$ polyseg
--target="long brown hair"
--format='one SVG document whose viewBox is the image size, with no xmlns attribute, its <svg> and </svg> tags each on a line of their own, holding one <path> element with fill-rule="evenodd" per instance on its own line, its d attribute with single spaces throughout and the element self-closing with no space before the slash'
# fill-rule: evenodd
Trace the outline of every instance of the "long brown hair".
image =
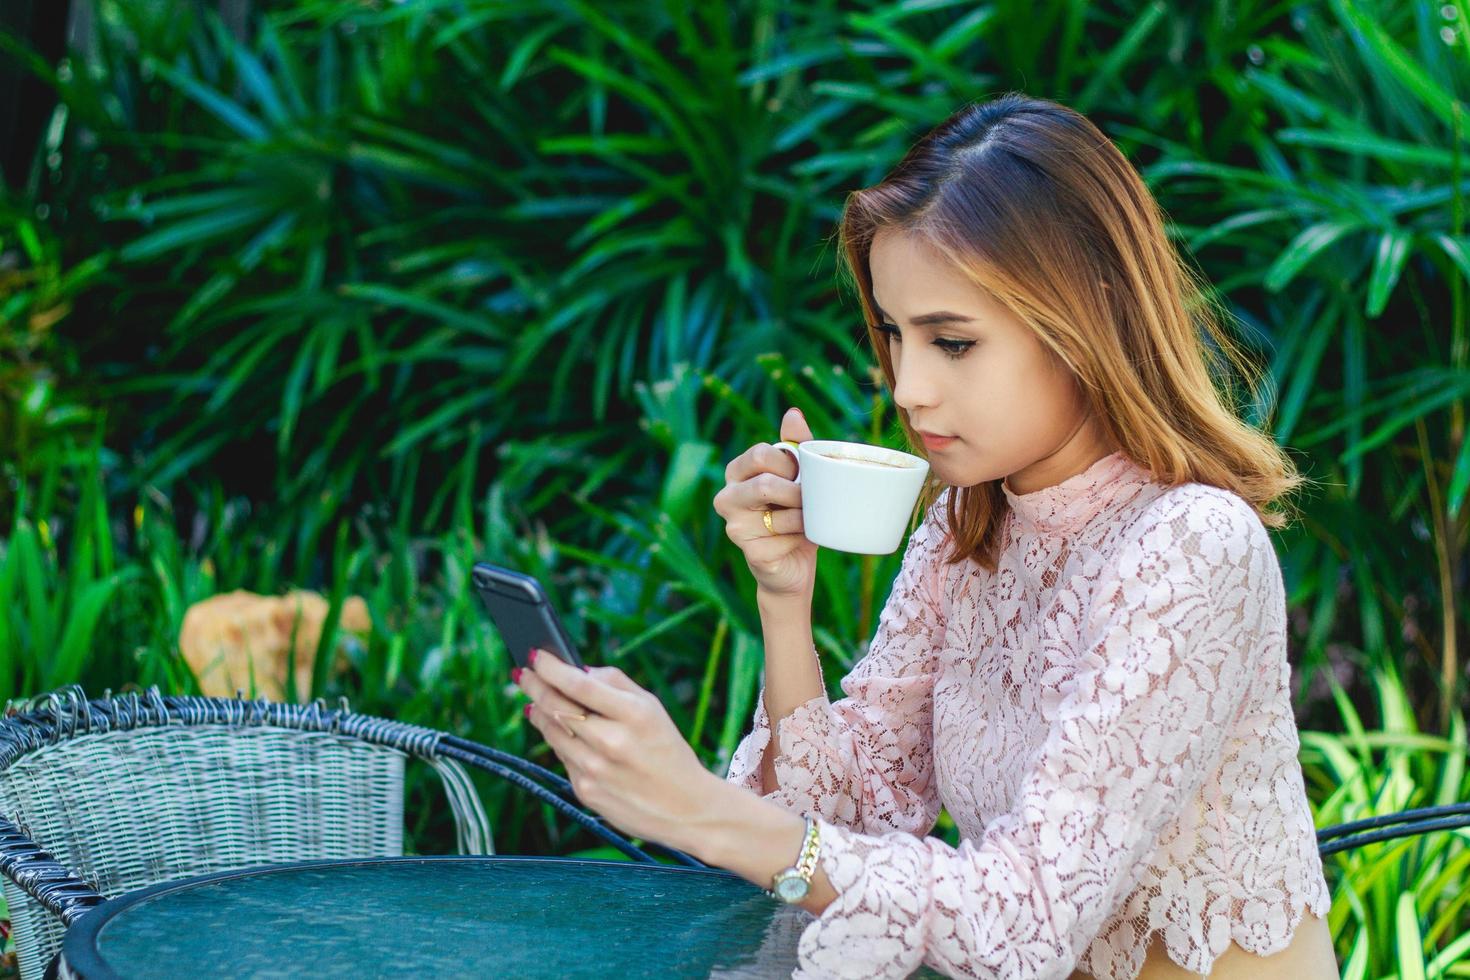
<svg viewBox="0 0 1470 980">
<path fill-rule="evenodd" d="M 887 226 L 920 236 L 1020 318 L 1073 373 L 1092 413 L 1119 449 L 1164 484 L 1199 482 L 1232 491 L 1251 504 L 1267 527 L 1284 525 L 1287 514 L 1267 506 L 1297 488 L 1303 479 L 1272 437 L 1246 424 L 1232 407 L 1238 391 L 1230 385 L 1230 367 L 1253 385 L 1259 372 L 1220 326 L 1228 315 L 1166 237 L 1161 210 L 1137 172 L 1112 142 L 1081 113 L 1052 101 L 1010 92 L 989 102 L 968 103 L 921 138 L 881 183 L 848 194 L 839 230 L 840 271 L 855 281 L 868 327 L 868 337 L 891 394 L 896 381 L 886 339 L 879 331 L 868 260 L 874 233 Z M 973 558 L 993 571 L 1006 504 L 999 479 L 955 490 L 945 505 L 953 540 L 949 562 Z M 923 513 L 945 486 L 931 475 L 917 505 Z M 901 406 L 899 419 L 914 453 L 926 454 Z"/>
</svg>

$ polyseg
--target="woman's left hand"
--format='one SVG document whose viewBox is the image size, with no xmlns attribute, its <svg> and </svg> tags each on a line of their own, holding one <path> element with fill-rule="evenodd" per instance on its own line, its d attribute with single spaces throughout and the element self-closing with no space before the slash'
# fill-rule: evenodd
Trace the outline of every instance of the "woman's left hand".
<svg viewBox="0 0 1470 980">
<path fill-rule="evenodd" d="M 698 839 L 702 823 L 710 819 L 709 807 L 718 797 L 711 784 L 719 778 L 703 766 L 656 696 L 636 684 L 615 666 L 592 667 L 586 672 L 564 662 L 551 652 L 539 650 L 533 652 L 529 668 L 519 673 L 517 682 L 532 700 L 526 714 L 563 764 L 578 800 L 627 835 L 687 851 L 686 842 Z"/>
</svg>

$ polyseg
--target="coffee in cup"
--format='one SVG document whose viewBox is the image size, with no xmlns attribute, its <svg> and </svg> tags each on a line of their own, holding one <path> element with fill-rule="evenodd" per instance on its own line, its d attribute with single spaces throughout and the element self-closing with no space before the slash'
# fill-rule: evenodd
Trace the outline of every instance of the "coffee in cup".
<svg viewBox="0 0 1470 980">
<path fill-rule="evenodd" d="M 804 535 L 821 547 L 861 554 L 890 554 L 900 546 L 928 472 L 929 462 L 910 453 L 867 444 L 834 440 L 810 440 L 800 443 L 785 441 L 773 444 L 791 455 L 799 465 L 795 481 L 801 488 Z"/>
<path fill-rule="evenodd" d="M 896 468 L 909 468 L 912 464 L 905 462 L 893 462 L 874 459 L 868 459 L 836 452 L 826 452 L 819 454 L 826 458 L 837 460 L 853 462 L 864 465 L 882 466 Z"/>
</svg>

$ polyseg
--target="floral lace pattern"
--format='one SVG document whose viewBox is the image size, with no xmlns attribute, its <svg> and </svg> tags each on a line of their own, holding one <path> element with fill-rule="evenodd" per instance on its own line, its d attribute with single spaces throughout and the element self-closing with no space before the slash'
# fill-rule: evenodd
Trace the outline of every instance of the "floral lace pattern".
<svg viewBox="0 0 1470 980">
<path fill-rule="evenodd" d="M 1164 487 L 1122 452 L 1055 486 L 1024 495 L 1004 489 L 1010 507 L 994 574 L 971 562 L 944 567 L 944 500 L 937 501 L 911 537 L 869 650 L 842 681 L 843 699 L 813 698 L 777 725 L 773 802 L 821 822 L 821 864 L 839 897 L 800 934 L 798 977 L 903 977 L 923 964 L 958 977 L 1064 978 L 1077 969 L 1098 978 L 1135 978 L 1156 935 L 1174 964 L 1204 975 L 1232 941 L 1249 952 L 1266 956 L 1286 948 L 1306 910 L 1324 916 L 1330 903 L 1298 758 L 1299 741 L 1290 699 L 1283 582 L 1270 537 L 1248 504 L 1232 493 L 1199 484 Z M 763 695 L 725 778 L 758 792 L 771 730 Z M 960 828 L 959 848 L 927 836 L 943 804 Z"/>
</svg>

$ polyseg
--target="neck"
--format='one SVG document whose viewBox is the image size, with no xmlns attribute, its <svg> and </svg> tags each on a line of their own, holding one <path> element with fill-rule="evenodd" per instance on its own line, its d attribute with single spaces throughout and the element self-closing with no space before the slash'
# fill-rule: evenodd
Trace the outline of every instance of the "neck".
<svg viewBox="0 0 1470 980">
<path fill-rule="evenodd" d="M 1056 485 L 1073 476 L 1083 472 L 1096 462 L 1119 448 L 1105 437 L 1093 417 L 1089 415 L 1084 417 L 1055 450 L 1005 478 L 1004 484 L 1013 494 L 1022 495 Z"/>
</svg>

